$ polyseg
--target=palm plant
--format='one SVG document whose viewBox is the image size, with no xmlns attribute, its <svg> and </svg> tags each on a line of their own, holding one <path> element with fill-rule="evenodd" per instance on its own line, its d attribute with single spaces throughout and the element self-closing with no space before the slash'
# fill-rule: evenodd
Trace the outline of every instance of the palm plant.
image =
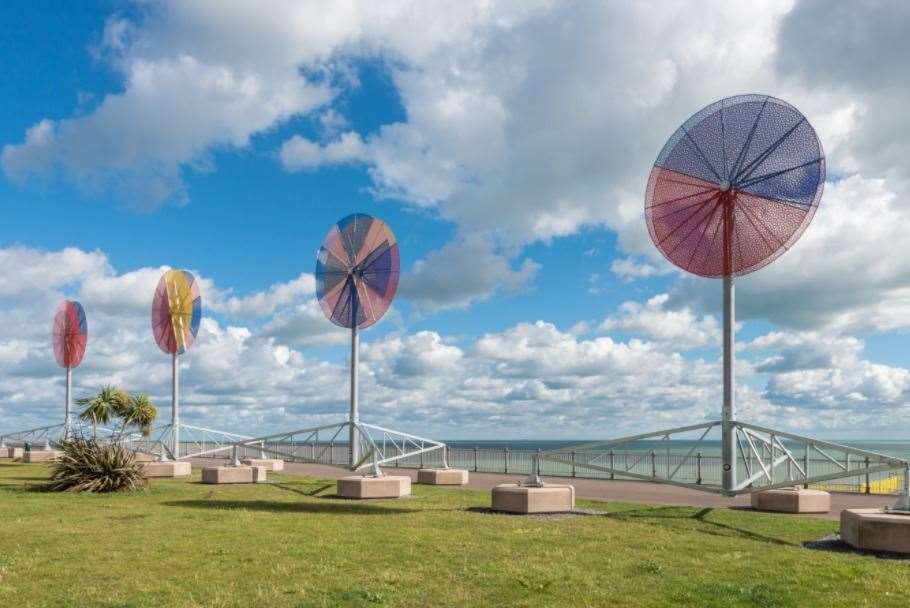
<svg viewBox="0 0 910 608">
<path fill-rule="evenodd" d="M 77 399 L 76 403 L 85 408 L 80 415 L 81 420 L 91 421 L 93 438 L 97 438 L 97 424 L 108 424 L 113 418 L 125 416 L 128 411 L 130 403 L 130 397 L 128 393 L 114 386 L 108 385 L 102 388 L 96 396 Z"/>
<path fill-rule="evenodd" d="M 141 464 L 135 461 L 135 453 L 116 443 L 99 443 L 94 440 L 77 438 L 62 441 L 59 446 L 63 453 L 59 460 L 52 465 L 52 472 L 46 488 L 53 491 L 98 492 L 108 492 L 137 489 L 141 485 L 143 477 L 143 469 Z"/>
<path fill-rule="evenodd" d="M 157 418 L 158 413 L 157 409 L 146 394 L 136 394 L 131 396 L 128 409 L 124 418 L 124 427 L 128 425 L 136 425 L 144 437 L 149 437 L 152 425 Z"/>
</svg>

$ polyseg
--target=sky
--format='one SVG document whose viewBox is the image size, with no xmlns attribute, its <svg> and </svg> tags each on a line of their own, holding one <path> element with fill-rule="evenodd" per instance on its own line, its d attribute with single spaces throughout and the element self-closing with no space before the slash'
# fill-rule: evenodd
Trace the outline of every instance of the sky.
<svg viewBox="0 0 910 608">
<path fill-rule="evenodd" d="M 110 383 L 148 394 L 169 418 L 170 360 L 153 342 L 148 315 L 155 286 L 167 268 L 188 268 L 201 281 L 204 316 L 196 344 L 181 360 L 181 415 L 186 422 L 253 435 L 339 421 L 347 412 L 348 334 L 325 319 L 315 299 L 315 254 L 332 224 L 355 210 L 383 218 L 400 244 L 402 275 L 397 299 L 384 320 L 361 334 L 361 417 L 365 421 L 439 439 L 601 438 L 716 419 L 720 409 L 720 282 L 688 275 L 667 263 L 649 240 L 644 217 L 644 192 L 650 170 L 665 141 L 688 117 L 717 99 L 747 93 L 773 94 L 797 106 L 815 127 L 827 156 L 827 182 L 817 213 L 802 238 L 772 265 L 737 280 L 737 398 L 739 418 L 827 438 L 910 438 L 910 360 L 904 347 L 910 325 L 909 123 L 910 80 L 902 77 L 910 47 L 910 3 L 830 3 L 819 0 L 736 3 L 540 1 L 466 2 L 101 1 L 0 3 L 0 206 L 0 430 L 20 430 L 62 420 L 64 375 L 54 362 L 50 333 L 54 309 L 63 298 L 77 299 L 86 309 L 90 338 L 84 361 L 73 375 L 77 397 Z"/>
</svg>

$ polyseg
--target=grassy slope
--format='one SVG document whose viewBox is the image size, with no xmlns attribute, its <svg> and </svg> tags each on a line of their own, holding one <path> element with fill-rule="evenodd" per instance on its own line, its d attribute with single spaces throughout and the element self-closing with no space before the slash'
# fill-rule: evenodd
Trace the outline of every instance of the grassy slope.
<svg viewBox="0 0 910 608">
<path fill-rule="evenodd" d="M 0 605 L 15 606 L 459 606 L 876 606 L 905 605 L 910 562 L 809 550 L 800 544 L 836 531 L 836 521 L 735 511 L 583 502 L 579 506 L 610 510 L 610 514 L 547 520 L 468 511 L 489 505 L 488 493 L 416 486 L 412 497 L 395 501 L 350 502 L 320 497 L 334 492 L 333 482 L 286 476 L 269 486 L 207 486 L 191 481 L 155 481 L 150 489 L 127 495 L 49 494 L 26 489 L 47 474 L 45 466 L 0 463 Z"/>
</svg>

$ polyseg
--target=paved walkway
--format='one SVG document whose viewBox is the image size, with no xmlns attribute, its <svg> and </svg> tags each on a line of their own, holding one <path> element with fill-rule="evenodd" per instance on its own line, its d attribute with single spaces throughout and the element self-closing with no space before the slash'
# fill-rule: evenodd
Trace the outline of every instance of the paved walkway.
<svg viewBox="0 0 910 608">
<path fill-rule="evenodd" d="M 648 482 L 599 480 L 558 477 L 543 477 L 546 482 L 573 485 L 579 498 L 649 504 L 720 508 L 741 508 L 750 506 L 749 495 L 743 495 L 731 498 L 681 487 Z M 832 510 L 818 517 L 839 520 L 841 510 L 849 508 L 877 508 L 894 505 L 896 498 L 892 496 L 831 493 Z M 333 479 L 352 474 L 349 470 L 326 465 L 295 463 L 286 463 L 284 473 Z M 468 488 L 488 491 L 500 483 L 523 481 L 527 475 L 470 472 Z M 382 469 L 388 474 L 407 475 L 416 481 L 417 469 L 391 467 Z M 213 463 L 210 458 L 194 461 L 198 467 Z"/>
</svg>

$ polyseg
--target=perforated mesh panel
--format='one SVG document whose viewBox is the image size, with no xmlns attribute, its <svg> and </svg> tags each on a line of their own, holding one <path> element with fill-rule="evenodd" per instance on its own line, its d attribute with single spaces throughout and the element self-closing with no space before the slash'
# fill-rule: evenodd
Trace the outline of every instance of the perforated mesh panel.
<svg viewBox="0 0 910 608">
<path fill-rule="evenodd" d="M 79 302 L 66 300 L 59 305 L 55 314 L 53 328 L 53 342 L 55 358 L 58 364 L 62 367 L 75 368 L 80 364 L 83 358 L 87 343 L 87 322 L 84 310 Z"/>
<path fill-rule="evenodd" d="M 376 323 L 387 311 L 396 293 L 399 279 L 400 262 L 397 242 L 389 227 L 382 221 L 365 214 L 353 214 L 344 218 L 329 231 L 317 255 L 316 274 L 317 297 L 324 314 L 335 324 L 346 328 L 357 327 L 364 328 Z"/>
<path fill-rule="evenodd" d="M 651 238 L 666 258 L 682 269 L 706 277 L 746 274 L 767 265 L 793 245 L 811 221 L 821 196 L 825 178 L 825 160 L 821 145 L 812 127 L 800 112 L 785 102 L 769 96 L 746 95 L 724 99 L 705 108 L 686 121 L 671 137 L 659 155 L 650 175 L 646 194 L 645 211 Z"/>
<path fill-rule="evenodd" d="M 198 282 L 192 274 L 187 271 L 174 269 L 166 272 L 159 281 L 153 300 L 151 315 L 152 331 L 157 344 L 162 351 L 169 354 L 183 354 L 193 345 L 201 322 L 201 296 Z"/>
</svg>

